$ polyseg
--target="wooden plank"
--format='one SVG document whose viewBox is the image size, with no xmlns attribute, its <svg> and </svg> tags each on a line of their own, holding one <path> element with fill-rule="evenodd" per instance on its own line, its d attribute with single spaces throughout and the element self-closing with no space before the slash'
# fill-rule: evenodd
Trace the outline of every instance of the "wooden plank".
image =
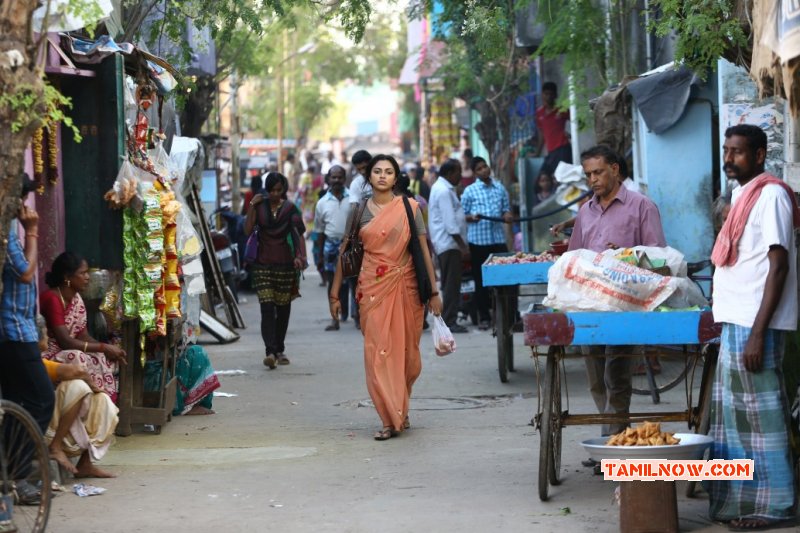
<svg viewBox="0 0 800 533">
<path fill-rule="evenodd" d="M 690 418 L 689 410 L 684 411 L 666 412 L 636 413 L 587 414 L 570 414 L 562 415 L 561 419 L 562 425 L 568 426 L 573 425 L 607 424 L 616 424 L 622 422 L 636 423 L 645 421 L 658 422 L 688 422 Z"/>
<path fill-rule="evenodd" d="M 710 311 L 676 311 L 674 312 L 580 312 L 558 313 L 528 313 L 523 318 L 525 333 L 525 343 L 530 346 L 545 345 L 628 345 L 642 344 L 647 345 L 698 344 L 712 342 L 719 334 L 719 327 L 713 324 L 713 317 Z"/>
</svg>

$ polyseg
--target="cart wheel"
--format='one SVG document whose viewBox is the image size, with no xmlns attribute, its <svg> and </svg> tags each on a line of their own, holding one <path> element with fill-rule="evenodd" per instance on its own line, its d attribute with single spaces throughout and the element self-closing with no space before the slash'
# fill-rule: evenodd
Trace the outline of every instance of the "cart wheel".
<svg viewBox="0 0 800 533">
<path fill-rule="evenodd" d="M 642 357 L 632 359 L 634 367 L 632 379 L 632 394 L 650 396 L 655 404 L 659 403 L 661 394 L 665 393 L 684 381 L 689 368 L 689 359 L 686 353 L 686 347 L 681 351 L 662 349 L 658 354 L 647 353 Z"/>
<path fill-rule="evenodd" d="M 496 289 L 494 301 L 495 315 L 495 333 L 497 349 L 498 369 L 501 383 L 508 382 L 507 345 L 506 335 L 507 307 L 505 304 L 505 296 L 501 289 Z"/>
<path fill-rule="evenodd" d="M 695 411 L 696 417 L 689 423 L 694 425 L 695 434 L 707 435 L 710 428 L 710 413 L 714 378 L 716 371 L 718 352 L 718 346 L 709 344 L 705 346 L 705 355 L 703 363 L 703 369 L 701 381 L 698 405 Z M 694 497 L 696 485 L 696 481 L 689 481 L 686 490 L 686 497 Z"/>
<path fill-rule="evenodd" d="M 560 383 L 561 379 L 559 362 L 556 360 L 553 376 L 552 413 L 550 418 L 552 451 L 551 455 L 552 459 L 548 472 L 550 484 L 555 486 L 560 484 L 561 449 L 562 445 L 562 429 L 561 418 L 562 412 Z"/>
<path fill-rule="evenodd" d="M 550 479 L 557 479 L 560 468 L 560 411 L 555 413 L 553 409 L 557 403 L 560 410 L 560 396 L 556 402 L 555 395 L 557 379 L 559 379 L 557 367 L 558 363 L 556 358 L 558 347 L 551 346 L 548 352 L 544 380 L 545 387 L 541 404 L 543 409 L 540 426 L 540 447 L 538 480 L 540 501 L 547 501 Z M 558 430 L 554 433 L 554 416 Z M 559 448 L 557 453 L 555 449 L 556 439 Z M 555 455 L 558 455 L 558 466 L 556 466 Z"/>
</svg>

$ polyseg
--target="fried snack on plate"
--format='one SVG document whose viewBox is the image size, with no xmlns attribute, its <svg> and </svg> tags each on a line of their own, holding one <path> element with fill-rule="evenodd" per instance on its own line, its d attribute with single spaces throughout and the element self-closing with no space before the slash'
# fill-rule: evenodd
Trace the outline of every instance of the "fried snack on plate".
<svg viewBox="0 0 800 533">
<path fill-rule="evenodd" d="M 661 431 L 660 423 L 645 422 L 634 428 L 628 428 L 616 435 L 611 436 L 605 444 L 609 446 L 650 446 L 673 445 L 679 444 L 680 440 L 674 437 L 674 433 Z"/>
</svg>

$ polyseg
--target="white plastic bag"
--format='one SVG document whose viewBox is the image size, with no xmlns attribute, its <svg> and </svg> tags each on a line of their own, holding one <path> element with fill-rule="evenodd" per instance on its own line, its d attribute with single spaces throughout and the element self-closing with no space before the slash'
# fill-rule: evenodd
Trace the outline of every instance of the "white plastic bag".
<svg viewBox="0 0 800 533">
<path fill-rule="evenodd" d="M 620 261 L 606 255 L 588 250 L 583 249 L 565 253 L 548 271 L 548 294 L 542 304 L 563 311 L 651 311 L 657 307 L 675 291 L 675 287 L 670 277 L 665 277 Z"/>
<path fill-rule="evenodd" d="M 701 293 L 688 278 L 660 275 L 615 259 L 609 254 L 582 249 L 565 253 L 548 271 L 548 294 L 542 304 L 563 311 L 652 311 L 663 303 L 675 308 L 684 308 L 696 305 L 702 306 L 707 304 Z"/>
<path fill-rule="evenodd" d="M 434 348 L 437 355 L 442 356 L 452 353 L 456 350 L 456 343 L 453 335 L 445 323 L 441 316 L 434 316 L 433 318 L 432 333 Z"/>
</svg>

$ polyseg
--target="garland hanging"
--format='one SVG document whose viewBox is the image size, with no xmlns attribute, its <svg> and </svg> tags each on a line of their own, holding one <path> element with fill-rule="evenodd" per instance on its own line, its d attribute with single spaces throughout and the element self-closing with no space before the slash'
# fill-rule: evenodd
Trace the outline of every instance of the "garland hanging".
<svg viewBox="0 0 800 533">
<path fill-rule="evenodd" d="M 44 170 L 43 147 L 44 128 L 39 128 L 34 131 L 32 142 L 32 149 L 34 172 L 34 180 L 37 184 L 37 192 L 42 195 L 44 191 Z"/>
<path fill-rule="evenodd" d="M 48 152 L 48 176 L 49 182 L 53 185 L 57 185 L 59 176 L 58 169 L 58 161 L 57 128 L 60 126 L 55 122 L 51 122 L 47 128 Z"/>
</svg>

